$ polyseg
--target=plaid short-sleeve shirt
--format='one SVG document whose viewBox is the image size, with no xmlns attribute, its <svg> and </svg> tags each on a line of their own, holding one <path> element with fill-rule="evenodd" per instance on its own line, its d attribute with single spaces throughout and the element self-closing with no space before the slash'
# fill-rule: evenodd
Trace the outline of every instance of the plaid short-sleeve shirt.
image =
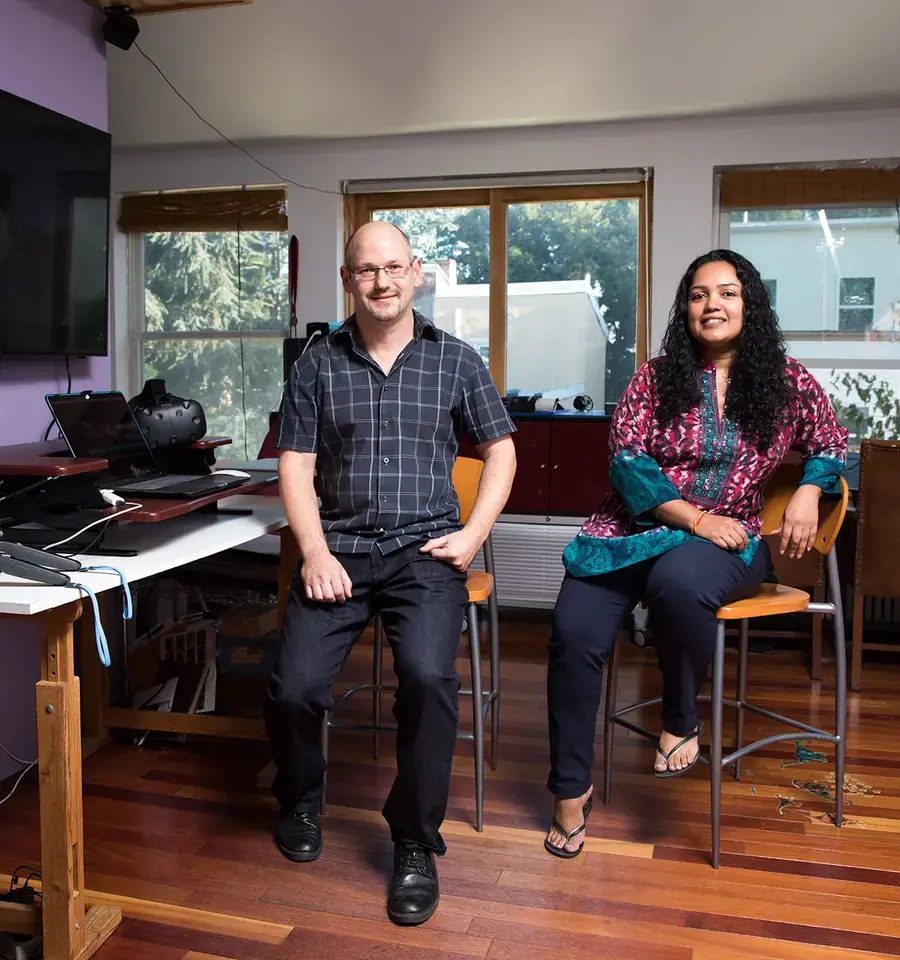
<svg viewBox="0 0 900 960">
<path fill-rule="evenodd" d="M 358 337 L 354 316 L 295 362 L 283 396 L 278 443 L 279 449 L 316 453 L 317 483 L 321 498 L 320 515 L 329 548 L 334 552 L 366 553 L 376 547 L 384 555 L 415 542 L 460 529 L 459 505 L 450 479 L 462 431 L 479 444 L 510 434 L 515 430 L 481 357 L 471 346 L 435 327 L 427 318 L 415 312 L 414 337 L 397 358 L 388 376 L 371 358 Z"/>
</svg>

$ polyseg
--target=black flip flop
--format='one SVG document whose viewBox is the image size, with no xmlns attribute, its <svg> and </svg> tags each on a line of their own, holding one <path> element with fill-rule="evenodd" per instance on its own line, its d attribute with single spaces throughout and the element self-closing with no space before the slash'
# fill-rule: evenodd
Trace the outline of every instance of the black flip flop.
<svg viewBox="0 0 900 960">
<path fill-rule="evenodd" d="M 551 829 L 556 829 L 565 839 L 562 847 L 557 847 L 550 843 L 547 837 L 544 841 L 544 848 L 551 854 L 562 859 L 572 859 L 580 854 L 584 846 L 584 841 L 576 851 L 567 851 L 564 846 L 585 830 L 588 817 L 592 810 L 593 803 L 591 795 L 583 806 L 583 823 L 568 833 L 563 829 L 555 818 L 551 821 Z"/>
<path fill-rule="evenodd" d="M 700 758 L 699 741 L 703 731 L 703 723 L 701 722 L 696 730 L 687 735 L 668 752 L 662 750 L 659 738 L 656 742 L 656 753 L 666 761 L 666 768 L 662 771 L 654 770 L 654 775 L 658 778 L 663 779 L 677 777 L 686 773 L 696 765 Z M 698 741 L 698 751 L 691 763 L 681 769 L 675 770 L 668 769 L 668 760 L 695 737 Z"/>
</svg>

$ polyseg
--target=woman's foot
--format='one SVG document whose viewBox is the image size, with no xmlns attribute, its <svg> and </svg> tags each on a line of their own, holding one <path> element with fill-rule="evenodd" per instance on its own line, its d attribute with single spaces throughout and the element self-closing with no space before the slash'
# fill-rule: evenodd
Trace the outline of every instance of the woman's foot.
<svg viewBox="0 0 900 960">
<path fill-rule="evenodd" d="M 675 748 L 678 744 L 686 739 L 685 735 L 673 734 L 663 730 L 659 738 L 659 751 L 656 752 L 654 762 L 654 771 L 659 774 L 666 771 L 677 772 L 693 765 L 699 753 L 699 741 L 698 728 L 694 728 L 692 734 L 686 735 L 690 738 L 666 760 L 665 755 Z"/>
<path fill-rule="evenodd" d="M 546 841 L 549 845 L 572 854 L 577 853 L 581 848 L 585 840 L 585 830 L 580 832 L 568 842 L 556 825 L 557 824 L 568 834 L 585 823 L 584 808 L 592 794 L 593 786 L 587 792 L 579 797 L 571 799 L 559 799 L 555 800 L 554 816 L 555 824 L 551 825 Z"/>
</svg>

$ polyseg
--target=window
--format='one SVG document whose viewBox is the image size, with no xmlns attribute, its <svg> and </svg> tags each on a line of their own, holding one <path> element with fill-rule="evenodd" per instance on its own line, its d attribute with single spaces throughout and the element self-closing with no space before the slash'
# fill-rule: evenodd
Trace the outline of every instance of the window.
<svg viewBox="0 0 900 960">
<path fill-rule="evenodd" d="M 892 198 L 900 187 L 900 179 L 887 170 L 801 170 L 722 172 L 722 244 L 744 254 L 760 270 L 774 302 L 777 293 L 777 311 L 790 354 L 809 368 L 828 393 L 855 446 L 865 436 L 900 438 L 900 256 L 898 252 L 898 213 Z M 839 202 L 864 195 L 867 202 Z M 822 204 L 810 205 L 820 196 Z"/>
<path fill-rule="evenodd" d="M 201 402 L 207 421 L 207 436 L 231 436 L 233 456 L 254 459 L 268 430 L 269 413 L 278 408 L 282 389 L 282 341 L 288 325 L 287 234 L 272 232 L 234 232 L 200 233 L 152 233 L 142 237 L 144 322 L 141 340 L 140 379 L 163 378 L 170 393 Z"/>
<path fill-rule="evenodd" d="M 485 360 L 502 394 L 571 398 L 587 394 L 598 412 L 615 403 L 647 351 L 645 226 L 646 182 L 569 187 L 538 187 L 363 195 L 354 196 L 354 223 L 370 218 L 393 222 L 410 236 L 415 254 L 422 259 L 424 280 L 413 304 L 441 328 L 472 344 Z"/>
<path fill-rule="evenodd" d="M 283 192 L 250 190 L 195 194 L 156 195 L 123 199 L 122 224 L 130 232 L 135 392 L 146 379 L 163 378 L 170 393 L 201 402 L 207 421 L 207 436 L 227 436 L 233 440 L 226 456 L 254 459 L 267 432 L 270 412 L 278 409 L 282 388 L 282 341 L 289 323 L 288 272 L 288 237 L 283 209 Z M 242 223 L 263 227 L 272 224 L 283 229 L 241 229 Z M 268 199 L 277 209 L 265 209 L 265 197 L 274 193 L 282 199 Z M 151 229 L 156 223 L 173 229 Z"/>
<path fill-rule="evenodd" d="M 874 321 L 875 278 L 841 278 L 839 282 L 839 312 L 838 329 L 850 332 L 862 332 L 871 329 Z"/>
</svg>

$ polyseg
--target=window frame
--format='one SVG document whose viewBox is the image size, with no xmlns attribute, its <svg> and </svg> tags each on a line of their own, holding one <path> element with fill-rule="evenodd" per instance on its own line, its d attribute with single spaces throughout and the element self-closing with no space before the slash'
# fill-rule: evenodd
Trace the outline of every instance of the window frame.
<svg viewBox="0 0 900 960">
<path fill-rule="evenodd" d="M 345 196 L 345 241 L 356 228 L 371 219 L 373 212 L 386 209 L 418 209 L 448 207 L 487 207 L 490 215 L 489 246 L 489 369 L 500 396 L 506 393 L 507 339 L 508 209 L 511 204 L 627 199 L 639 201 L 639 208 L 635 348 L 636 370 L 648 359 L 650 336 L 649 294 L 651 278 L 649 250 L 652 238 L 652 178 L 649 173 L 644 179 L 620 182 L 492 187 L 466 187 L 431 190 L 388 190 L 370 193 L 352 193 Z M 352 298 L 345 294 L 345 316 L 352 312 Z"/>
</svg>

